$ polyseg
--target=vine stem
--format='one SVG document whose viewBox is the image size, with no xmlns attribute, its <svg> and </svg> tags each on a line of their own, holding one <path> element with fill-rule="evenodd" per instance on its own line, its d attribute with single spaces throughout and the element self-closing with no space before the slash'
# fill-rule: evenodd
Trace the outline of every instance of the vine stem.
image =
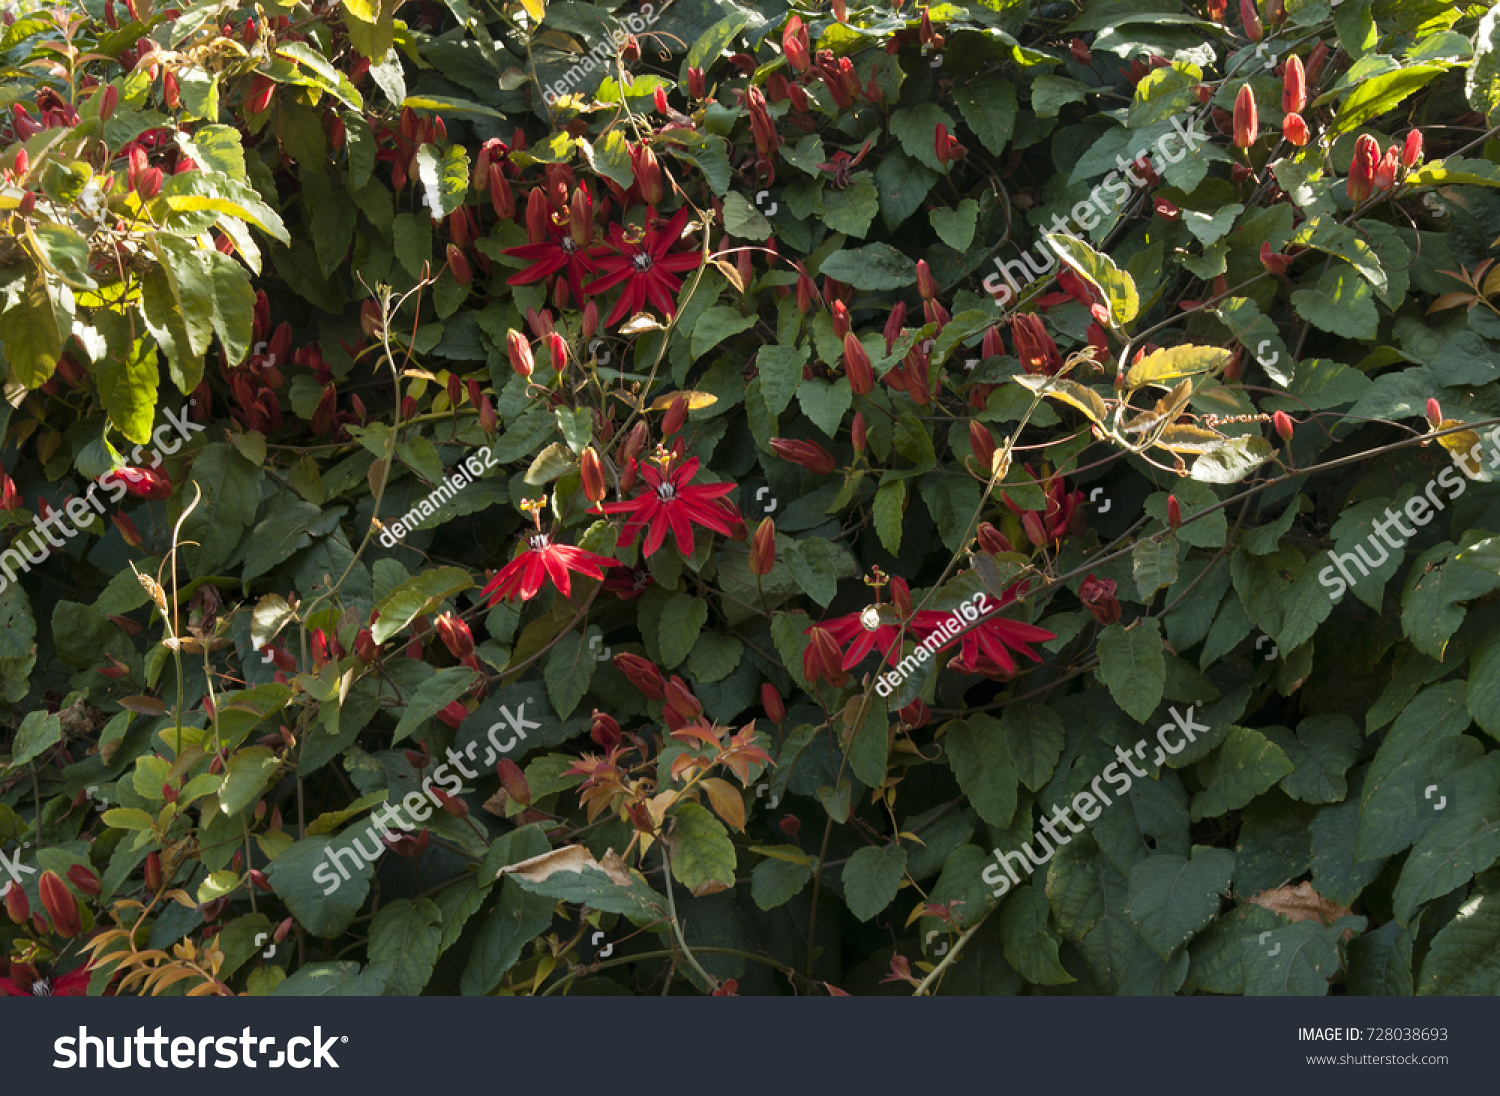
<svg viewBox="0 0 1500 1096">
<path fill-rule="evenodd" d="M 913 996 L 927 996 L 930 987 L 955 960 L 968 942 L 985 922 L 1000 907 L 996 905 L 983 915 L 955 941 L 952 947 L 939 963 L 920 983 L 913 992 Z"/>
<path fill-rule="evenodd" d="M 702 967 L 685 939 L 675 902 L 670 856 L 667 840 L 663 837 L 658 838 L 665 869 L 664 887 L 668 901 L 671 927 L 684 957 L 707 985 L 717 990 L 721 984 Z"/>
</svg>

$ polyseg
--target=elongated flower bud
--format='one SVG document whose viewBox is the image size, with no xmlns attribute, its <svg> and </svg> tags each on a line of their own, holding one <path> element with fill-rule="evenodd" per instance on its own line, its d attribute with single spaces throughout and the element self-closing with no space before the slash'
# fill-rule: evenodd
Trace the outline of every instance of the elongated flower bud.
<svg viewBox="0 0 1500 1096">
<path fill-rule="evenodd" d="M 449 612 L 441 615 L 435 620 L 435 629 L 444 645 L 455 658 L 462 659 L 474 653 L 474 643 L 472 634 L 466 622 L 454 613 Z"/>
<path fill-rule="evenodd" d="M 867 444 L 867 426 L 866 421 L 862 413 L 856 412 L 853 418 L 851 426 L 851 443 L 856 454 L 864 454 Z"/>
<path fill-rule="evenodd" d="M 891 352 L 903 329 L 906 312 L 906 304 L 899 300 L 893 307 L 883 328 L 883 332 L 886 342 L 886 353 Z"/>
<path fill-rule="evenodd" d="M 1180 528 L 1182 521 L 1179 502 L 1175 496 L 1169 496 L 1167 502 L 1167 514 L 1169 527 L 1174 531 Z"/>
<path fill-rule="evenodd" d="M 1426 402 L 1426 414 L 1429 425 L 1432 429 L 1436 430 L 1443 420 L 1443 414 L 1439 402 L 1434 398 L 1429 398 Z"/>
<path fill-rule="evenodd" d="M 1260 250 L 1260 262 L 1267 271 L 1277 276 L 1283 275 L 1293 262 L 1293 257 L 1274 253 L 1268 241 L 1263 241 Z"/>
<path fill-rule="evenodd" d="M 1380 157 L 1380 151 L 1378 143 L 1374 137 L 1368 134 L 1363 134 L 1358 138 L 1355 147 L 1349 175 L 1346 181 L 1346 193 L 1350 200 L 1357 203 L 1367 200 L 1374 189 L 1375 173 Z"/>
<path fill-rule="evenodd" d="M 830 306 L 834 337 L 842 342 L 850 334 L 851 324 L 847 307 L 842 301 L 834 300 Z"/>
<path fill-rule="evenodd" d="M 634 177 L 642 198 L 648 205 L 654 206 L 661 201 L 663 194 L 662 178 L 658 161 L 649 145 L 641 144 L 633 151 Z"/>
<path fill-rule="evenodd" d="M 662 434 L 664 438 L 670 437 L 678 432 L 685 422 L 688 411 L 688 401 L 686 395 L 679 395 L 670 404 L 663 419 L 662 426 Z"/>
<path fill-rule="evenodd" d="M 867 353 L 856 336 L 851 332 L 844 336 L 843 366 L 853 392 L 858 395 L 866 395 L 872 391 L 874 383 L 873 369 Z"/>
<path fill-rule="evenodd" d="M 145 859 L 144 870 L 144 878 L 148 891 L 154 895 L 161 891 L 164 881 L 161 860 L 159 852 L 154 851 Z"/>
<path fill-rule="evenodd" d="M 1237 96 L 1233 116 L 1233 138 L 1235 146 L 1241 149 L 1247 149 L 1255 143 L 1258 137 L 1258 112 L 1253 90 L 1247 82 L 1241 88 Z M 1253 0 L 1244 1 L 1253 4 Z"/>
<path fill-rule="evenodd" d="M 82 929 L 76 900 L 57 874 L 49 870 L 43 873 L 39 882 L 40 898 L 55 932 L 67 940 L 80 934 Z"/>
<path fill-rule="evenodd" d="M 1289 113 L 1283 118 L 1282 129 L 1283 135 L 1289 143 L 1297 147 L 1304 147 L 1309 143 L 1310 137 L 1309 127 L 1303 117 L 1297 113 Z"/>
<path fill-rule="evenodd" d="M 983 358 L 1000 357 L 1005 355 L 1006 351 L 1002 335 L 998 327 L 992 326 L 985 331 L 981 346 L 981 353 Z"/>
<path fill-rule="evenodd" d="M 455 281 L 462 286 L 470 284 L 473 278 L 472 269 L 464 252 L 458 245 L 450 243 L 446 247 L 446 257 L 448 270 L 453 276 Z"/>
<path fill-rule="evenodd" d="M 68 878 L 79 891 L 96 898 L 101 892 L 101 883 L 99 878 L 94 872 L 84 865 L 78 864 L 69 868 L 67 874 Z"/>
<path fill-rule="evenodd" d="M 1272 416 L 1273 425 L 1276 432 L 1283 441 L 1290 441 L 1293 435 L 1294 427 L 1292 420 L 1284 411 L 1278 410 Z"/>
<path fill-rule="evenodd" d="M 606 713 L 594 709 L 590 734 L 591 739 L 606 750 L 611 750 L 622 741 L 621 731 L 617 721 Z"/>
<path fill-rule="evenodd" d="M 769 443 L 774 452 L 783 459 L 799 465 L 818 475 L 830 475 L 836 468 L 836 459 L 816 442 L 792 439 L 772 438 Z"/>
<path fill-rule="evenodd" d="M 811 67 L 810 46 L 808 34 L 799 17 L 794 14 L 788 21 L 783 31 L 782 40 L 783 49 L 790 67 L 798 74 L 805 73 Z"/>
<path fill-rule="evenodd" d="M 805 316 L 809 313 L 817 296 L 817 290 L 812 280 L 806 274 L 799 274 L 796 285 L 796 300 L 799 313 Z"/>
<path fill-rule="evenodd" d="M 1264 36 L 1263 25 L 1256 7 L 1255 0 L 1240 0 L 1241 15 L 1246 36 L 1253 42 L 1260 42 Z"/>
<path fill-rule="evenodd" d="M 761 695 L 763 708 L 774 725 L 781 726 L 785 721 L 786 715 L 785 706 L 779 692 L 771 682 L 764 682 L 761 688 Z"/>
<path fill-rule="evenodd" d="M 533 374 L 535 366 L 529 342 L 522 333 L 510 328 L 507 333 L 507 349 L 511 367 L 518 376 L 528 378 Z"/>
<path fill-rule="evenodd" d="M 8 915 L 14 924 L 23 925 L 32 916 L 29 902 L 21 885 L 13 881 L 7 881 L 4 894 L 4 902 Z"/>
<path fill-rule="evenodd" d="M 822 678 L 835 687 L 841 687 L 848 683 L 849 675 L 842 667 L 843 654 L 834 636 L 824 628 L 814 626 L 806 630 L 811 639 L 803 657 L 804 676 L 814 684 Z"/>
<path fill-rule="evenodd" d="M 1287 59 L 1283 79 L 1282 110 L 1287 113 L 1299 113 L 1306 105 L 1306 83 L 1304 67 L 1299 57 L 1293 55 Z"/>
<path fill-rule="evenodd" d="M 593 503 L 600 503 L 607 495 L 607 482 L 602 463 L 598 455 L 592 447 L 587 447 L 580 456 L 580 471 L 583 493 Z"/>
<path fill-rule="evenodd" d="M 664 688 L 665 683 L 660 672 L 654 664 L 641 656 L 629 653 L 622 653 L 614 656 L 613 662 L 616 668 L 628 678 L 634 686 L 650 700 L 663 700 L 665 695 Z"/>
<path fill-rule="evenodd" d="M 980 523 L 977 532 L 978 542 L 981 550 L 990 555 L 1013 552 L 1013 547 L 1008 538 L 1001 533 L 989 522 Z"/>
<path fill-rule="evenodd" d="M 1400 166 L 1401 149 L 1393 144 L 1380 159 L 1377 163 L 1373 178 L 1374 188 L 1379 191 L 1389 189 L 1394 185 Z"/>
<path fill-rule="evenodd" d="M 928 265 L 925 260 L 918 260 L 916 269 L 918 290 L 924 301 L 933 300 L 937 295 L 938 287 Z"/>
<path fill-rule="evenodd" d="M 1402 165 L 1409 169 L 1416 166 L 1421 160 L 1423 155 L 1423 137 L 1420 130 L 1414 129 L 1407 134 L 1404 143 L 1402 157 Z"/>
<path fill-rule="evenodd" d="M 982 471 L 988 471 L 991 467 L 992 459 L 995 452 L 995 444 L 989 429 L 977 419 L 972 419 L 969 425 L 969 434 L 971 447 Z"/>
<path fill-rule="evenodd" d="M 753 575 L 762 576 L 770 573 L 775 561 L 775 523 L 768 517 L 762 521 L 753 538 L 750 551 L 749 566 Z"/>
</svg>

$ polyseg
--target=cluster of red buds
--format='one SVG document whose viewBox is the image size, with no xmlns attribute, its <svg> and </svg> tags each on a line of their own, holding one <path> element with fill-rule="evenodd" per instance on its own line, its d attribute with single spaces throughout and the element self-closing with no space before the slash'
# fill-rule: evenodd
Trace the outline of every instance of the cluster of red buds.
<svg viewBox="0 0 1500 1096">
<path fill-rule="evenodd" d="M 1346 181 L 1346 192 L 1351 201 L 1359 203 L 1369 199 L 1373 193 L 1391 189 L 1403 172 L 1416 166 L 1421 161 L 1423 153 L 1423 140 L 1420 130 L 1411 130 L 1402 144 L 1392 144 L 1382 156 L 1377 139 L 1368 134 L 1362 134 L 1356 142 L 1349 175 Z"/>
</svg>

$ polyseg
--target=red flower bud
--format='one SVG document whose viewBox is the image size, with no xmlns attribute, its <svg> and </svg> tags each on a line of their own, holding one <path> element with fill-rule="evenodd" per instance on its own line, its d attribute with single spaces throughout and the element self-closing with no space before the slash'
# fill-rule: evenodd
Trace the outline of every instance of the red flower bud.
<svg viewBox="0 0 1500 1096">
<path fill-rule="evenodd" d="M 1299 57 L 1292 55 L 1287 61 L 1283 77 L 1282 111 L 1286 113 L 1299 113 L 1306 104 L 1306 80 L 1304 67 Z"/>
<path fill-rule="evenodd" d="M 117 480 L 123 483 L 128 493 L 133 497 L 149 499 L 164 499 L 170 497 L 173 489 L 172 484 L 163 473 L 149 468 L 122 467 L 115 470 L 112 474 Z"/>
<path fill-rule="evenodd" d="M 799 17 L 794 14 L 787 22 L 782 35 L 782 44 L 789 66 L 798 74 L 805 73 L 811 66 L 809 36 Z"/>
<path fill-rule="evenodd" d="M 795 837 L 800 830 L 801 825 L 800 820 L 795 815 L 787 814 L 779 821 L 778 826 L 784 834 L 790 837 Z"/>
<path fill-rule="evenodd" d="M 800 314 L 805 315 L 810 311 L 818 297 L 816 287 L 810 278 L 804 274 L 799 274 L 796 285 L 796 292 L 797 306 Z"/>
<path fill-rule="evenodd" d="M 455 658 L 462 659 L 474 653 L 474 643 L 472 634 L 467 624 L 462 618 L 451 612 L 447 612 L 436 618 L 435 628 L 442 643 Z"/>
<path fill-rule="evenodd" d="M 67 873 L 68 878 L 78 890 L 92 897 L 97 897 L 101 892 L 101 885 L 99 877 L 87 867 L 81 864 L 72 866 Z"/>
<path fill-rule="evenodd" d="M 462 702 L 457 700 L 452 702 L 439 712 L 437 717 L 448 726 L 454 730 L 458 730 L 469 714 L 468 710 Z"/>
<path fill-rule="evenodd" d="M 256 75 L 251 81 L 247 104 L 247 112 L 251 114 L 259 114 L 268 110 L 277 85 L 264 75 Z"/>
<path fill-rule="evenodd" d="M 613 664 L 630 680 L 632 684 L 650 700 L 664 700 L 664 682 L 660 671 L 648 660 L 638 655 L 627 653 L 614 655 Z"/>
<path fill-rule="evenodd" d="M 164 884 L 161 860 L 159 852 L 154 851 L 145 859 L 144 870 L 144 878 L 148 891 L 153 894 L 159 893 Z"/>
<path fill-rule="evenodd" d="M 1182 520 L 1179 503 L 1175 496 L 1169 496 L 1167 502 L 1167 514 L 1169 527 L 1174 531 L 1181 527 Z"/>
<path fill-rule="evenodd" d="M 842 666 L 843 653 L 833 635 L 822 627 L 815 625 L 806 630 L 810 640 L 803 657 L 803 672 L 808 681 L 815 684 L 820 679 L 826 680 L 836 688 L 848 684 L 849 676 Z"/>
<path fill-rule="evenodd" d="M 1116 596 L 1117 585 L 1114 581 L 1098 579 L 1091 573 L 1080 586 L 1079 593 L 1080 601 L 1099 623 L 1107 626 L 1118 622 L 1121 617 L 1121 607 Z"/>
<path fill-rule="evenodd" d="M 856 412 L 853 418 L 851 426 L 851 443 L 856 454 L 862 454 L 866 451 L 867 439 L 867 427 L 865 418 L 861 412 Z"/>
<path fill-rule="evenodd" d="M 177 80 L 171 70 L 163 70 L 163 99 L 168 109 L 175 110 L 180 106 L 180 92 Z"/>
<path fill-rule="evenodd" d="M 606 750 L 611 750 L 622 741 L 621 731 L 617 721 L 607 714 L 596 709 L 593 713 L 590 737 L 597 744 Z"/>
<path fill-rule="evenodd" d="M 1436 430 L 1443 421 L 1443 416 L 1439 402 L 1434 398 L 1429 398 L 1426 402 L 1426 414 L 1429 425 L 1432 429 Z"/>
<path fill-rule="evenodd" d="M 1175 222 L 1180 220 L 1181 216 L 1180 208 L 1166 199 L 1158 197 L 1153 199 L 1153 206 L 1156 214 L 1168 222 Z"/>
<path fill-rule="evenodd" d="M 1257 10 L 1255 0 L 1240 0 L 1241 15 L 1246 36 L 1253 42 L 1261 42 L 1264 33 L 1261 20 Z"/>
<path fill-rule="evenodd" d="M 1044 547 L 1049 541 L 1049 537 L 1041 517 L 1036 511 L 1025 511 L 1021 517 L 1022 528 L 1031 544 L 1036 547 Z"/>
<path fill-rule="evenodd" d="M 664 87 L 658 86 L 653 93 L 653 103 L 658 113 L 668 114 L 670 110 L 670 106 Z"/>
<path fill-rule="evenodd" d="M 774 522 L 768 517 L 760 523 L 752 541 L 749 557 L 749 565 L 752 575 L 763 576 L 770 573 L 774 565 L 776 552 Z"/>
<path fill-rule="evenodd" d="M 761 694 L 763 709 L 774 725 L 780 726 L 784 723 L 786 715 L 784 703 L 776 687 L 767 681 L 761 685 Z"/>
<path fill-rule="evenodd" d="M 118 89 L 112 84 L 103 87 L 100 94 L 99 117 L 101 121 L 108 121 L 112 116 L 117 106 L 118 100 Z"/>
<path fill-rule="evenodd" d="M 1399 170 L 1401 150 L 1398 146 L 1392 145 L 1377 163 L 1373 178 L 1375 190 L 1385 190 L 1394 186 L 1397 174 Z"/>
<path fill-rule="evenodd" d="M 23 925 L 32 916 L 29 902 L 21 885 L 13 881 L 7 881 L 4 893 L 4 902 L 8 915 L 14 924 Z"/>
<path fill-rule="evenodd" d="M 1369 198 L 1374 188 L 1376 168 L 1381 155 L 1378 143 L 1374 137 L 1368 134 L 1362 134 L 1356 142 L 1349 175 L 1346 181 L 1346 193 L 1350 200 L 1359 204 Z"/>
<path fill-rule="evenodd" d="M 1423 154 L 1423 137 L 1420 130 L 1414 129 L 1409 131 L 1404 141 L 1402 156 L 1402 163 L 1407 169 L 1414 167 L 1421 161 Z"/>
<path fill-rule="evenodd" d="M 1279 410 L 1273 413 L 1272 419 L 1274 428 L 1283 441 L 1290 441 L 1293 435 L 1294 428 L 1293 421 L 1284 411 Z"/>
<path fill-rule="evenodd" d="M 847 307 L 842 301 L 833 300 L 830 307 L 834 337 L 842 342 L 849 334 L 852 329 Z"/>
<path fill-rule="evenodd" d="M 928 265 L 925 260 L 918 260 L 916 269 L 918 290 L 924 301 L 934 300 L 938 292 L 938 287 Z"/>
<path fill-rule="evenodd" d="M 1015 343 L 1016 353 L 1027 373 L 1053 375 L 1062 367 L 1062 361 L 1055 342 L 1048 333 L 1040 317 L 1034 314 L 1028 313 L 1014 317 L 1011 322 L 1013 339 Z"/>
<path fill-rule="evenodd" d="M 858 395 L 866 395 L 872 391 L 874 383 L 873 369 L 867 353 L 858 339 L 850 332 L 844 336 L 843 366 L 853 392 Z"/>
<path fill-rule="evenodd" d="M 688 69 L 688 85 L 690 98 L 697 101 L 707 98 L 705 75 L 701 67 L 693 66 Z"/>
<path fill-rule="evenodd" d="M 1253 90 L 1247 82 L 1241 88 L 1237 96 L 1233 116 L 1233 139 L 1235 146 L 1241 149 L 1248 149 L 1257 141 L 1259 128 L 1257 106 Z M 1242 0 L 1242 3 L 1251 4 L 1253 9 L 1253 0 Z"/>
<path fill-rule="evenodd" d="M 784 460 L 800 465 L 817 475 L 830 475 L 836 468 L 836 459 L 816 442 L 792 439 L 772 438 L 770 444 L 773 451 Z"/>
<path fill-rule="evenodd" d="M 662 176 L 657 159 L 649 145 L 641 144 L 632 150 L 635 181 L 643 200 L 649 205 L 654 206 L 661 201 L 663 194 Z"/>
<path fill-rule="evenodd" d="M 49 870 L 43 873 L 39 882 L 40 897 L 55 932 L 66 939 L 70 939 L 82 933 L 82 928 L 76 900 L 58 875 Z"/>
<path fill-rule="evenodd" d="M 1310 142 L 1310 132 L 1306 122 L 1299 113 L 1289 113 L 1283 118 L 1282 129 L 1283 135 L 1289 143 L 1297 147 L 1304 147 Z"/>
<path fill-rule="evenodd" d="M 1075 61 L 1082 65 L 1092 65 L 1092 54 L 1087 44 L 1081 39 L 1075 37 L 1070 42 L 1070 52 Z"/>
<path fill-rule="evenodd" d="M 463 251 L 458 245 L 450 243 L 446 247 L 446 257 L 448 269 L 458 284 L 462 286 L 470 284 L 473 278 L 472 269 Z"/>
<path fill-rule="evenodd" d="M 607 495 L 607 482 L 602 463 L 598 455 L 592 447 L 587 447 L 580 456 L 580 471 L 584 495 L 593 503 L 600 503 Z"/>
<path fill-rule="evenodd" d="M 522 333 L 510 328 L 507 333 L 507 349 L 511 367 L 518 376 L 528 378 L 533 374 L 535 366 L 529 342 Z"/>
<path fill-rule="evenodd" d="M 662 435 L 664 439 L 672 436 L 680 430 L 685 422 L 688 411 L 688 401 L 686 395 L 678 395 L 668 407 L 662 421 Z"/>
<path fill-rule="evenodd" d="M 445 811 L 455 818 L 462 818 L 467 817 L 469 810 L 467 803 L 463 800 L 449 794 L 441 788 L 434 785 L 429 789 L 431 794 L 436 798 Z"/>
<path fill-rule="evenodd" d="M 980 524 L 977 531 L 979 545 L 982 551 L 990 555 L 1012 552 L 1014 549 L 1008 538 L 1001 533 L 990 523 L 986 522 Z"/>
<path fill-rule="evenodd" d="M 1261 246 L 1259 256 L 1262 266 L 1269 272 L 1277 276 L 1283 275 L 1295 259 L 1291 256 L 1273 253 L 1269 241 L 1264 241 Z"/>
<path fill-rule="evenodd" d="M 354 646 L 356 655 L 366 664 L 373 664 L 378 658 L 380 648 L 374 641 L 371 629 L 365 628 L 357 633 Z"/>
</svg>

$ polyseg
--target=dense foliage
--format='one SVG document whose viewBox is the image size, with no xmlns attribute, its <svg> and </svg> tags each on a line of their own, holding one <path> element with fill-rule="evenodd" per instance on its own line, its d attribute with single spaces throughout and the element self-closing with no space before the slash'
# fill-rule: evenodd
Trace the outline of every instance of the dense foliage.
<svg viewBox="0 0 1500 1096">
<path fill-rule="evenodd" d="M 1 870 L 11 993 L 930 993 L 1492 994 L 1500 990 L 1500 489 L 1500 274 L 1490 270 L 1500 224 L 1500 9 L 1430 0 L 1107 0 L 775 8 L 693 0 L 630 9 L 538 0 L 29 3 L 0 33 L 0 463 Z"/>
</svg>

